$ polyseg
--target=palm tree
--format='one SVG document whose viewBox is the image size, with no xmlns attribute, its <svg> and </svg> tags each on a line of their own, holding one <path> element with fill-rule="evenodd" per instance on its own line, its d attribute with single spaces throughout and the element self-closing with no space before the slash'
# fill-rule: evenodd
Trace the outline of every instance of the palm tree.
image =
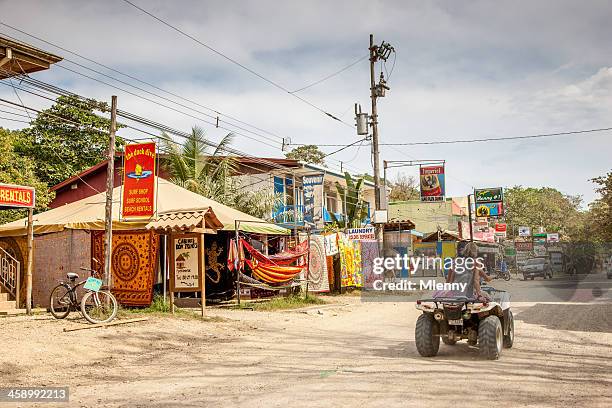
<svg viewBox="0 0 612 408">
<path fill-rule="evenodd" d="M 171 177 L 170 181 L 182 187 L 201 195 L 257 217 L 264 218 L 270 218 L 278 197 L 265 191 L 252 192 L 242 187 L 240 181 L 236 176 L 238 165 L 236 157 L 226 154 L 235 137 L 231 132 L 225 136 L 211 152 L 210 147 L 212 143 L 208 141 L 202 128 L 194 126 L 190 135 L 182 145 L 172 142 L 170 137 L 166 133 L 161 134 L 164 141 L 163 148 L 168 155 L 166 165 Z"/>
<path fill-rule="evenodd" d="M 343 228 L 351 228 L 360 227 L 362 223 L 367 217 L 367 203 L 361 198 L 362 186 L 365 177 L 360 177 L 355 181 L 349 172 L 345 172 L 345 179 L 346 187 L 342 186 L 339 182 L 335 183 L 337 190 L 345 205 L 345 216 L 343 220 L 338 220 L 333 213 L 331 214 L 333 221 Z"/>
<path fill-rule="evenodd" d="M 232 144 L 234 136 L 230 133 L 220 141 L 215 149 L 211 151 L 210 147 L 211 143 L 207 139 L 202 128 L 194 126 L 190 135 L 182 145 L 172 142 L 169 136 L 163 132 L 164 148 L 168 154 L 167 168 L 171 176 L 171 182 L 189 190 L 227 205 L 231 205 L 234 185 L 231 176 L 236 173 L 236 159 L 225 154 L 227 148 Z"/>
</svg>

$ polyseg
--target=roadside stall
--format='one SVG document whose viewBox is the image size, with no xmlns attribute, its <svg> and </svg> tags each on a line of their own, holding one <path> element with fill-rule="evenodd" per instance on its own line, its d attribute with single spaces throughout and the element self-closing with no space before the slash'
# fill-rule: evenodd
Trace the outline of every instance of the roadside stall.
<svg viewBox="0 0 612 408">
<path fill-rule="evenodd" d="M 240 225 L 240 230 L 254 233 L 284 235 L 289 231 L 182 188 L 161 178 L 156 178 L 157 206 L 155 220 L 122 221 L 120 217 L 120 205 L 113 205 L 112 227 L 113 233 L 111 262 L 112 278 L 112 290 L 121 304 L 133 306 L 149 306 L 152 300 L 154 284 L 163 290 L 169 277 L 169 235 L 177 233 L 194 233 L 206 235 L 202 249 L 201 276 L 205 276 L 205 287 L 207 296 L 222 292 L 229 298 L 234 295 L 231 275 L 226 264 L 229 237 L 233 232 L 236 219 L 244 220 Z M 103 271 L 105 198 L 105 192 L 33 216 L 34 248 L 32 301 L 35 306 L 47 307 L 50 290 L 71 271 L 79 273 L 80 266 Z M 26 220 L 22 219 L 0 226 L 0 243 L 15 243 L 19 248 L 27 232 Z M 121 186 L 113 189 L 113 203 L 119 203 L 121 199 Z M 97 259 L 100 263 L 93 262 L 92 257 Z"/>
</svg>

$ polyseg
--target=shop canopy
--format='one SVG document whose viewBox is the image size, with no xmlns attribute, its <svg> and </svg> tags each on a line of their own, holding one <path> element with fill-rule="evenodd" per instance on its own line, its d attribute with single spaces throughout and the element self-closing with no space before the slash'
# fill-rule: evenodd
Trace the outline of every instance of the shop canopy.
<svg viewBox="0 0 612 408">
<path fill-rule="evenodd" d="M 113 188 L 113 230 L 162 229 L 172 225 L 169 221 L 173 219 L 185 218 L 184 214 L 199 214 L 200 227 L 211 231 L 219 229 L 230 231 L 235 231 L 235 221 L 240 221 L 239 230 L 247 232 L 266 234 L 288 234 L 289 230 L 267 222 L 182 188 L 162 178 L 158 178 L 157 205 L 157 218 L 153 220 L 127 222 L 119 220 L 121 187 Z M 105 226 L 105 205 L 106 193 L 105 192 L 41 213 L 34 216 L 34 234 L 41 234 L 61 231 L 65 229 L 104 230 Z M 26 234 L 26 219 L 22 219 L 0 226 L 0 236 L 17 236 Z M 198 225 L 193 216 L 186 224 L 183 219 L 177 226 L 193 227 Z"/>
</svg>

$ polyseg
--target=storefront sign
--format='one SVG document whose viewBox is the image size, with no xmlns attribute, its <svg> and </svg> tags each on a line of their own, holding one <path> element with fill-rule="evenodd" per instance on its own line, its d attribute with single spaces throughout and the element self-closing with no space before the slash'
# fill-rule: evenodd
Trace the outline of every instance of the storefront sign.
<svg viewBox="0 0 612 408">
<path fill-rule="evenodd" d="M 489 231 L 489 226 L 488 222 L 484 221 L 486 222 L 478 221 L 480 222 L 475 222 L 473 225 L 473 230 L 474 232 L 478 232 L 485 233 Z"/>
<path fill-rule="evenodd" d="M 530 237 L 531 235 L 531 227 L 521 226 L 518 229 L 518 235 L 521 237 Z"/>
<path fill-rule="evenodd" d="M 346 232 L 349 240 L 366 241 L 376 241 L 375 231 L 374 227 L 367 227 L 365 228 L 360 228 L 348 229 Z"/>
<path fill-rule="evenodd" d="M 474 189 L 475 204 L 483 204 L 492 203 L 503 202 L 503 188 L 499 187 L 500 188 Z"/>
<path fill-rule="evenodd" d="M 502 216 L 504 212 L 503 205 L 502 201 L 497 203 L 490 203 L 476 204 L 476 217 L 495 217 Z"/>
<path fill-rule="evenodd" d="M 147 219 L 153 217 L 156 211 L 155 182 L 155 176 L 156 156 L 155 143 L 144 143 L 140 144 L 125 145 L 121 214 L 123 219 Z"/>
<path fill-rule="evenodd" d="M 445 170 L 444 165 L 437 165 L 435 166 L 424 166 L 420 167 L 420 183 L 421 201 L 428 202 L 433 202 L 444 201 L 445 191 Z"/>
<path fill-rule="evenodd" d="M 503 223 L 496 223 L 495 226 L 495 231 L 498 232 L 504 232 L 504 234 L 507 230 L 507 224 Z"/>
<path fill-rule="evenodd" d="M 546 241 L 550 243 L 555 243 L 559 242 L 560 238 L 559 237 L 559 233 L 548 233 L 547 236 Z"/>
<path fill-rule="evenodd" d="M 189 233 L 191 234 L 180 234 L 172 235 L 171 243 L 171 280 L 170 278 L 171 291 L 175 292 L 186 291 L 201 291 L 202 251 L 201 234 Z"/>
<path fill-rule="evenodd" d="M 319 221 L 321 217 L 320 210 L 316 212 L 316 196 L 322 196 L 322 188 L 324 175 L 322 174 L 303 176 L 302 180 L 304 200 L 304 221 L 311 223 L 315 223 Z"/>
<path fill-rule="evenodd" d="M 530 241 L 516 241 L 514 244 L 517 251 L 524 252 L 528 252 L 533 250 L 533 243 Z"/>
<path fill-rule="evenodd" d="M 35 205 L 35 190 L 33 187 L 5 184 L 0 184 L 0 207 L 25 208 L 33 208 Z"/>
</svg>

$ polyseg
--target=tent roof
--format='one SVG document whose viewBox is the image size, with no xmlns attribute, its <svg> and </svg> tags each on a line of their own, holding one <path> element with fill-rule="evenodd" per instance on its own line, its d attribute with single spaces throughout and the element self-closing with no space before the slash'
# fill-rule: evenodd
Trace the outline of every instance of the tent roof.
<svg viewBox="0 0 612 408">
<path fill-rule="evenodd" d="M 223 225 L 223 230 L 235 231 L 235 220 L 241 220 L 239 229 L 243 231 L 265 234 L 288 234 L 288 230 L 237 210 L 187 190 L 161 178 L 157 178 L 157 208 L 158 216 L 171 213 L 182 212 L 208 212 L 212 209 L 212 217 L 207 217 L 207 226 L 217 228 Z M 40 234 L 60 231 L 67 228 L 72 229 L 104 230 L 105 206 L 106 193 L 102 192 L 75 202 L 41 213 L 34 216 L 34 234 Z M 125 230 L 144 229 L 149 220 L 127 222 L 119 220 L 119 214 L 121 198 L 121 187 L 114 187 L 113 192 L 113 230 Z M 0 236 L 26 235 L 26 218 L 0 226 Z"/>
</svg>

